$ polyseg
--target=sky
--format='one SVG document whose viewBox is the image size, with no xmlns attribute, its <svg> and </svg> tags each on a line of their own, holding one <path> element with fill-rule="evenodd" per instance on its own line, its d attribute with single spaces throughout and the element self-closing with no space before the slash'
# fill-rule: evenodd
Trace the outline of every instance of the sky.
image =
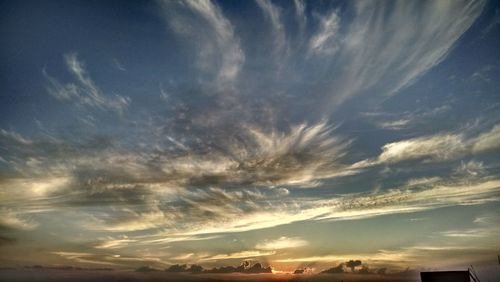
<svg viewBox="0 0 500 282">
<path fill-rule="evenodd" d="M 407 269 L 465 269 L 472 264 L 485 271 L 498 268 L 497 255 L 500 251 L 500 8 L 499 1 L 265 1 L 0 1 L 0 266 L 19 267 L 36 264 L 131 269 L 146 265 L 160 269 L 176 264 L 199 264 L 206 268 L 240 264 L 244 260 L 270 265 L 276 273 L 308 267 L 316 272 L 358 259 L 367 267 L 395 272 Z"/>
</svg>

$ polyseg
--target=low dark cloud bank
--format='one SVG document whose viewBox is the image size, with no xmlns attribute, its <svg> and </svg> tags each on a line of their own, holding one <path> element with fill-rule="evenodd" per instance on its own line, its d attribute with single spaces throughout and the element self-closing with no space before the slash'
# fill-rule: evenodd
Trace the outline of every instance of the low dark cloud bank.
<svg viewBox="0 0 500 282">
<path fill-rule="evenodd" d="M 174 273 L 250 273 L 256 274 L 259 273 L 272 273 L 272 268 L 269 266 L 264 268 L 261 263 L 256 263 L 252 265 L 248 261 L 244 261 L 243 263 L 238 266 L 226 266 L 216 267 L 209 269 L 205 269 L 199 265 L 193 264 L 189 266 L 189 268 L 187 264 L 178 264 L 172 265 L 164 270 L 165 272 Z M 138 272 L 146 272 L 159 271 L 156 269 L 154 269 L 148 266 L 142 266 L 135 270 Z"/>
<path fill-rule="evenodd" d="M 349 260 L 349 261 L 341 263 L 336 266 L 320 272 L 321 273 L 330 274 L 347 273 L 347 268 L 349 268 L 350 269 L 352 273 L 365 274 L 377 274 L 382 275 L 386 274 L 387 268 L 380 268 L 375 270 L 371 270 L 367 264 L 363 264 L 362 261 L 358 260 Z M 356 271 L 356 267 L 358 267 L 361 266 L 361 269 L 360 269 Z"/>
</svg>

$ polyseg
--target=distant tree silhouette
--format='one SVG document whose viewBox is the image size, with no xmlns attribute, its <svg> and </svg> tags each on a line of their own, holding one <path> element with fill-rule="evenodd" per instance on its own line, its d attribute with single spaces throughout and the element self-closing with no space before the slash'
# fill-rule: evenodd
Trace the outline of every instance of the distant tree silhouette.
<svg viewBox="0 0 500 282">
<path fill-rule="evenodd" d="M 192 265 L 191 265 L 189 269 L 187 269 L 188 272 L 195 273 L 199 273 L 203 272 L 203 267 L 199 265 L 194 264 Z"/>
<path fill-rule="evenodd" d="M 296 269 L 293 274 L 303 274 L 304 273 L 304 269 Z"/>
<path fill-rule="evenodd" d="M 151 272 L 158 271 L 158 270 L 153 268 L 149 266 L 142 266 L 138 268 L 134 271 L 139 272 Z"/>
<path fill-rule="evenodd" d="M 243 261 L 242 264 L 241 264 L 237 267 L 236 267 L 235 271 L 238 272 L 244 272 L 246 268 L 248 268 L 250 264 L 248 261 Z"/>
<path fill-rule="evenodd" d="M 270 266 L 266 268 L 262 267 L 263 266 L 259 263 L 254 264 L 253 266 L 249 267 L 250 263 L 246 261 L 237 267 L 231 266 L 222 266 L 218 268 L 215 267 L 209 270 L 205 270 L 204 272 L 209 273 L 236 273 L 234 272 L 241 273 L 272 273 L 272 270 Z"/>
<path fill-rule="evenodd" d="M 203 267 L 199 265 L 193 264 L 188 268 L 186 264 L 178 264 L 172 265 L 164 270 L 167 272 L 178 273 L 182 272 L 199 273 L 272 273 L 272 269 L 270 266 L 264 267 L 258 262 L 251 266 L 248 261 L 244 261 L 238 266 L 227 266 L 215 267 L 211 269 L 203 269 Z M 151 268 L 147 267 L 141 267 L 135 271 L 143 272 L 150 271 L 156 271 Z"/>
<path fill-rule="evenodd" d="M 367 265 L 363 265 L 362 267 L 358 272 L 358 273 L 363 274 L 368 274 L 370 273 L 369 269 Z"/>
<path fill-rule="evenodd" d="M 237 272 L 241 272 L 243 271 L 238 271 L 236 270 L 238 269 L 233 266 L 222 266 L 218 268 L 216 267 L 215 267 L 209 270 L 205 270 L 206 273 L 230 273 Z"/>
<path fill-rule="evenodd" d="M 260 263 L 256 263 L 251 267 L 247 269 L 246 268 L 246 272 L 251 273 L 272 273 L 272 271 L 271 267 L 263 268 L 261 264 Z"/>
<path fill-rule="evenodd" d="M 340 263 L 338 266 L 331 268 L 321 272 L 322 273 L 342 273 L 346 272 L 344 270 L 344 265 L 345 265 L 344 263 Z"/>
<path fill-rule="evenodd" d="M 351 260 L 345 263 L 346 267 L 352 268 L 351 269 L 351 271 L 354 272 L 356 267 L 361 265 L 363 263 L 359 260 Z"/>
<path fill-rule="evenodd" d="M 173 265 L 172 265 L 168 268 L 164 270 L 167 272 L 186 272 L 187 270 L 187 265 L 185 264 L 181 265 L 177 264 Z"/>
</svg>

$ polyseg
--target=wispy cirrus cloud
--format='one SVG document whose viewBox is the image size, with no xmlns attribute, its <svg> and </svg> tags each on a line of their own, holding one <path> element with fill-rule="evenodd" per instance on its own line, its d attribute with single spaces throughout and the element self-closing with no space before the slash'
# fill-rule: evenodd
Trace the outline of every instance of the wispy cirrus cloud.
<svg viewBox="0 0 500 282">
<path fill-rule="evenodd" d="M 196 63 L 201 70 L 208 74 L 215 74 L 216 86 L 221 88 L 232 87 L 237 79 L 245 60 L 245 55 L 240 45 L 239 39 L 234 32 L 234 28 L 230 21 L 224 16 L 219 6 L 213 2 L 208 0 L 200 1 L 183 1 L 179 2 L 163 1 L 158 2 L 163 9 L 165 19 L 170 27 L 173 31 L 191 41 L 195 45 L 197 59 Z M 189 17 L 192 12 L 196 18 Z"/>
<path fill-rule="evenodd" d="M 437 118 L 441 118 L 444 114 L 449 113 L 453 108 L 449 105 L 445 105 L 430 109 L 419 109 L 412 111 L 408 111 L 400 113 L 372 112 L 361 113 L 365 117 L 367 121 L 374 124 L 377 128 L 388 130 L 399 130 L 413 128 L 419 125 L 425 124 L 432 120 Z"/>
<path fill-rule="evenodd" d="M 140 256 L 127 256 L 115 255 L 104 253 L 81 252 L 63 251 L 55 251 L 51 253 L 67 260 L 71 262 L 75 262 L 84 264 L 97 265 L 103 265 L 123 268 L 131 264 L 139 262 L 146 263 L 150 263 L 161 266 L 164 266 L 165 264 L 162 259 L 158 257 Z"/>
<path fill-rule="evenodd" d="M 255 247 L 256 249 L 267 250 L 276 250 L 283 249 L 296 248 L 303 247 L 309 245 L 309 243 L 305 240 L 301 238 L 295 237 L 290 237 L 282 236 L 282 237 L 272 240 L 266 240 L 257 244 Z"/>
<path fill-rule="evenodd" d="M 137 240 L 129 239 L 125 236 L 125 237 L 118 239 L 110 239 L 105 241 L 95 246 L 95 248 L 102 249 L 113 249 L 120 248 L 126 246 L 131 243 L 137 242 Z"/>
<path fill-rule="evenodd" d="M 90 138 L 79 143 L 72 143 L 56 138 L 29 139 L 16 133 L 3 134 L 0 143 L 10 148 L 4 159 L 19 176 L 4 178 L 0 183 L 2 199 L 6 207 L 15 207 L 19 201 L 26 201 L 18 215 L 42 212 L 47 212 L 68 207 L 104 206 L 111 205 L 113 211 L 106 211 L 93 215 L 83 224 L 90 230 L 103 230 L 111 232 L 120 232 L 190 225 L 218 218 L 232 225 L 237 218 L 242 218 L 241 223 L 230 230 L 246 230 L 262 226 L 274 226 L 274 222 L 266 219 L 262 221 L 252 217 L 242 219 L 260 209 L 272 210 L 272 201 L 277 201 L 279 196 L 289 196 L 289 190 L 278 186 L 312 187 L 319 181 L 352 173 L 341 170 L 344 166 L 340 161 L 348 144 L 332 136 L 333 130 L 324 123 L 314 126 L 300 125 L 292 128 L 287 132 L 267 132 L 255 127 L 248 126 L 242 129 L 243 137 L 229 140 L 225 149 L 199 153 L 196 148 L 185 147 L 189 154 L 169 154 L 150 151 L 125 150 L 122 143 Z M 290 218 L 289 222 L 306 217 L 300 216 Z M 106 247 L 114 246 L 112 242 L 101 246 Z M 198 220 L 187 220 L 186 215 Z M 230 192 L 229 187 L 237 188 Z"/>
<path fill-rule="evenodd" d="M 27 218 L 22 212 L 17 212 L 14 210 L 6 208 L 2 208 L 0 211 L 0 227 L 5 228 L 28 231 L 33 230 L 37 228 L 39 224 L 37 222 Z"/>
<path fill-rule="evenodd" d="M 474 219 L 473 222 L 474 226 L 466 228 L 449 230 L 439 232 L 439 235 L 448 238 L 452 238 L 458 240 L 463 240 L 470 243 L 480 240 L 486 240 L 483 238 L 493 238 L 500 233 L 499 222 L 500 222 L 500 218 L 498 214 L 482 214 Z"/>
<path fill-rule="evenodd" d="M 349 260 L 358 259 L 372 267 L 389 267 L 392 271 L 397 270 L 404 270 L 408 271 L 410 264 L 412 269 L 426 268 L 431 262 L 435 267 L 444 268 L 451 267 L 457 264 L 466 264 L 472 261 L 477 261 L 488 252 L 487 248 L 470 246 L 450 245 L 443 246 L 443 244 L 436 245 L 432 244 L 421 244 L 419 245 L 409 246 L 396 249 L 382 249 L 372 252 L 362 252 L 346 254 L 315 256 L 308 256 L 285 258 L 278 258 L 274 260 L 275 262 L 288 263 L 296 263 L 333 264 L 342 263 Z"/>
<path fill-rule="evenodd" d="M 458 128 L 452 131 L 430 132 L 426 124 L 460 108 L 461 103 L 434 108 L 435 103 L 417 99 L 418 111 L 390 112 L 391 104 L 381 112 L 379 102 L 411 85 L 445 59 L 482 12 L 485 1 L 434 1 L 327 2 L 317 3 L 301 1 L 285 2 L 260 0 L 243 4 L 204 0 L 187 1 L 157 1 L 154 13 L 162 19 L 142 20 L 135 27 L 146 26 L 155 36 L 141 34 L 156 44 L 143 58 L 127 60 L 127 70 L 115 59 L 115 71 L 127 79 L 124 83 L 136 103 L 124 96 L 108 94 L 103 81 L 109 81 L 105 71 L 102 78 L 75 53 L 64 54 L 65 67 L 70 76 L 67 82 L 48 69 L 43 70 L 49 94 L 68 105 L 79 122 L 91 125 L 87 132 L 73 126 L 71 119 L 53 122 L 51 115 L 43 118 L 53 128 L 45 129 L 37 119 L 39 132 L 34 132 L 24 125 L 0 132 L 0 198 L 2 205 L 0 225 L 21 238 L 31 231 L 37 239 L 55 236 L 52 228 L 61 224 L 69 226 L 57 234 L 67 250 L 50 253 L 76 263 L 126 265 L 149 263 L 161 266 L 172 261 L 191 263 L 201 261 L 215 265 L 218 261 L 262 257 L 277 258 L 283 262 L 344 261 L 355 258 L 350 255 L 299 255 L 317 247 L 317 242 L 305 236 L 259 236 L 265 239 L 242 246 L 254 233 L 300 228 L 302 222 L 351 221 L 389 215 L 424 212 L 446 207 L 482 205 L 486 208 L 500 200 L 500 182 L 494 157 L 500 147 L 500 128 L 493 117 L 483 125 Z M 430 244 L 407 248 L 414 258 L 396 253 L 407 249 L 383 250 L 360 257 L 378 256 L 383 262 L 405 260 L 417 262 L 416 257 L 445 251 Z M 362 109 L 373 128 L 364 128 L 355 109 L 346 104 L 348 113 L 335 112 L 347 100 L 360 95 L 370 95 L 376 103 L 373 109 Z M 456 239 L 492 238 L 496 233 L 477 228 L 451 228 L 436 235 Z M 390 175 L 377 169 L 394 167 L 412 165 L 412 172 Z M 113 120 L 98 110 L 127 114 L 125 119 Z M 240 235 L 242 240 L 227 246 L 219 242 Z M 330 120 L 338 122 L 348 119 L 349 128 L 338 127 Z M 416 94 L 409 93 L 403 99 L 413 102 Z M 248 9 L 239 17 L 239 5 Z M 466 75 L 470 79 L 481 78 L 480 74 Z M 486 151 L 494 156 L 487 160 Z M 124 37 L 135 32 L 133 27 Z"/>
<path fill-rule="evenodd" d="M 67 69 L 73 76 L 76 81 L 68 83 L 63 83 L 48 74 L 46 70 L 42 71 L 48 82 L 47 91 L 54 97 L 60 100 L 74 102 L 77 106 L 84 107 L 97 108 L 103 110 L 112 110 L 121 113 L 127 108 L 130 102 L 130 98 L 124 96 L 116 95 L 110 97 L 104 94 L 100 88 L 95 83 L 86 70 L 84 62 L 79 59 L 77 53 L 72 53 L 64 55 L 64 59 Z"/>
<path fill-rule="evenodd" d="M 500 125 L 495 125 L 491 130 L 483 133 L 478 136 L 474 139 L 472 141 L 473 145 L 472 150 L 472 152 L 477 153 L 489 151 L 496 150 L 500 148 Z"/>
<path fill-rule="evenodd" d="M 309 183 L 352 173 L 343 169 L 348 167 L 340 162 L 345 153 L 349 142 L 334 136 L 332 127 L 322 123 L 314 125 L 301 124 L 290 128 L 287 132 L 269 131 L 248 125 L 240 129 L 239 136 L 221 141 L 225 146 L 198 154 L 197 149 L 183 145 L 188 154 L 177 154 L 169 155 L 165 153 L 125 151 L 120 144 L 109 140 L 89 138 L 88 143 L 72 144 L 59 140 L 28 141 L 19 135 L 5 135 L 1 141 L 9 145 L 11 149 L 9 155 L 5 155 L 4 159 L 21 173 L 31 177 L 43 174 L 61 177 L 69 177 L 76 182 L 82 177 L 86 179 L 85 186 L 97 184 L 111 187 L 115 185 L 132 188 L 141 183 L 149 183 L 146 185 L 163 184 L 169 187 L 181 186 L 230 185 L 232 184 L 266 186 L 291 185 L 307 187 Z M 106 178 L 95 183 L 87 179 L 105 175 Z M 95 166 L 90 176 L 85 173 L 89 165 Z M 114 183 L 116 177 L 127 182 L 120 184 Z M 89 149 L 88 144 L 101 144 Z M 31 158 L 31 162 L 24 162 L 26 158 Z"/>
<path fill-rule="evenodd" d="M 391 95 L 411 84 L 417 79 L 443 60 L 456 42 L 480 14 L 484 5 L 484 1 L 463 2 L 459 1 L 445 2 L 420 2 L 402 1 L 377 3 L 360 1 L 354 3 L 353 8 L 356 15 L 352 21 L 346 26 L 346 32 L 337 55 L 337 64 L 350 66 L 339 74 L 332 86 L 336 93 L 331 98 L 332 104 L 340 104 L 349 97 L 370 89 L 370 92 L 376 92 L 383 95 Z M 324 32 L 333 34 L 338 27 L 332 24 L 328 31 Z M 378 83 L 384 81 L 383 85 Z M 367 44 L 371 47 L 366 48 Z"/>
<path fill-rule="evenodd" d="M 455 184 L 451 184 L 449 180 L 435 181 L 398 187 L 385 192 L 373 193 L 362 193 L 337 197 L 330 199 L 302 199 L 298 202 L 293 199 L 279 198 L 273 199 L 263 195 L 250 200 L 251 208 L 243 208 L 241 198 L 227 198 L 222 201 L 218 198 L 206 198 L 202 195 L 195 196 L 196 201 L 186 199 L 191 204 L 180 209 L 166 209 L 158 208 L 164 213 L 175 214 L 175 228 L 170 225 L 174 222 L 165 221 L 161 222 L 163 228 L 174 228 L 174 232 L 158 232 L 158 240 L 146 237 L 140 238 L 141 242 L 147 241 L 162 244 L 168 244 L 180 240 L 203 240 L 207 237 L 196 238 L 191 236 L 218 234 L 223 234 L 268 228 L 300 221 L 315 220 L 355 220 L 391 214 L 408 213 L 460 205 L 475 205 L 499 201 L 500 184 L 499 180 L 473 180 L 467 178 L 462 180 L 455 179 Z M 263 250 L 275 250 L 305 246 L 307 242 L 299 238 L 282 237 L 275 240 L 269 240 L 257 244 L 255 248 Z M 137 221 L 147 222 L 148 218 L 139 216 Z M 190 221 L 184 221 L 185 217 L 189 217 Z"/>
<path fill-rule="evenodd" d="M 333 55 L 338 49 L 341 42 L 340 38 L 337 38 L 340 27 L 340 18 L 337 14 L 337 11 L 332 11 L 330 15 L 320 19 L 320 23 L 319 30 L 311 38 L 309 42 L 309 48 L 312 52 L 317 53 L 321 53 L 325 54 L 329 56 Z"/>
<path fill-rule="evenodd" d="M 336 196 L 326 199 L 291 197 L 289 189 L 278 188 L 283 185 L 299 188 L 311 182 L 353 173 L 350 167 L 338 162 L 344 151 L 336 139 L 330 137 L 331 132 L 321 124 L 313 127 L 299 126 L 286 134 L 277 132 L 265 133 L 251 128 L 248 134 L 253 142 L 234 145 L 229 154 L 192 155 L 188 157 L 168 157 L 168 162 L 162 162 L 161 156 L 143 154 L 137 155 L 133 152 L 124 153 L 116 147 L 103 147 L 102 152 L 91 156 L 79 154 L 77 148 L 66 147 L 63 153 L 45 155 L 33 166 L 19 166 L 20 172 L 31 178 L 2 181 L 4 203 L 15 203 L 23 199 L 27 202 L 20 214 L 48 206 L 54 209 L 63 209 L 69 206 L 102 206 L 112 204 L 115 209 L 92 214 L 91 220 L 81 224 L 90 230 L 118 232 L 165 229 L 170 230 L 163 243 L 168 244 L 178 238 L 189 241 L 195 235 L 239 232 L 260 229 L 306 220 L 350 220 L 397 213 L 405 213 L 433 209 L 447 206 L 480 204 L 498 200 L 496 194 L 500 186 L 497 180 L 488 178 L 484 171 L 471 178 L 469 172 L 465 175 L 458 174 L 451 179 L 438 178 L 422 181 L 412 180 L 405 186 L 375 193 L 358 193 Z M 29 152 L 37 151 L 38 142 L 20 142 L 19 137 L 9 140 L 18 146 L 18 150 Z M 5 191 L 11 191 L 12 181 L 22 183 L 24 188 L 12 194 Z M 123 245 L 134 244 L 138 238 L 128 238 Z M 101 247 L 118 247 L 112 240 Z M 465 171 L 470 171 L 479 166 L 470 164 Z M 261 189 L 243 188 L 250 184 Z M 140 241 L 154 240 L 154 236 L 149 239 L 141 237 Z M 5 157 L 15 164 L 16 159 Z M 94 168 L 90 171 L 86 168 L 90 165 Z M 74 156 L 68 160 L 67 154 Z M 43 171 L 44 179 L 39 178 Z"/>
<path fill-rule="evenodd" d="M 284 48 L 287 48 L 286 30 L 282 22 L 281 15 L 281 11 L 280 7 L 279 7 L 268 0 L 256 0 L 257 4 L 271 24 L 273 34 L 275 49 L 276 54 L 280 54 L 282 52 L 286 53 L 288 51 Z"/>
<path fill-rule="evenodd" d="M 343 9 L 330 8 L 319 11 L 312 9 L 310 18 L 305 8 L 307 4 L 299 1 L 294 4 L 294 21 L 298 23 L 297 29 L 288 25 L 290 12 L 276 2 L 257 0 L 257 4 L 270 24 L 273 44 L 270 52 L 259 53 L 259 58 L 265 58 L 266 72 L 271 77 L 289 77 L 289 82 L 285 87 L 266 77 L 254 82 L 259 85 L 266 84 L 269 91 L 277 93 L 293 93 L 295 85 L 310 85 L 307 90 L 314 99 L 305 101 L 300 97 L 289 103 L 297 107 L 313 103 L 320 117 L 328 116 L 347 100 L 359 95 L 369 95 L 373 101 L 380 101 L 411 85 L 426 73 L 445 59 L 458 41 L 480 15 L 485 3 L 484 1 L 460 1 L 437 3 L 430 1 L 421 2 L 395 1 L 370 2 L 356 1 L 349 2 Z M 382 126 L 396 129 L 406 125 L 403 118 L 399 123 L 386 122 Z M 260 77 L 260 73 L 253 73 L 250 69 L 246 69 L 245 74 L 252 82 L 254 77 Z M 312 31 L 305 35 L 300 30 L 308 30 Z M 277 112 L 281 109 L 278 105 L 274 105 Z"/>
<path fill-rule="evenodd" d="M 273 251 L 266 251 L 252 250 L 248 250 L 246 251 L 238 252 L 225 254 L 221 254 L 211 255 L 204 257 L 199 260 L 204 261 L 217 261 L 221 260 L 238 259 L 244 259 L 260 257 L 267 256 L 275 254 L 275 252 Z"/>
<path fill-rule="evenodd" d="M 306 2 L 302 0 L 294 0 L 295 11 L 296 17 L 299 22 L 299 23 L 301 26 L 301 28 L 303 28 L 307 20 L 307 16 L 305 14 L 306 6 Z"/>
<path fill-rule="evenodd" d="M 56 251 L 58 252 L 51 252 L 54 254 L 62 257 L 71 261 L 87 264 L 109 265 L 118 265 L 115 263 L 111 262 L 107 262 L 99 258 L 102 256 L 100 256 L 92 253 L 76 252 Z"/>
</svg>

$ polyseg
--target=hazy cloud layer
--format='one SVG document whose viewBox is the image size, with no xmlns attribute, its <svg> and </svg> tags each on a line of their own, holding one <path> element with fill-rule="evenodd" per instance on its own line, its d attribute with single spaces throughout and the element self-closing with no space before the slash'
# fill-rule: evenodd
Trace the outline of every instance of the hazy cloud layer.
<svg viewBox="0 0 500 282">
<path fill-rule="evenodd" d="M 482 65 L 485 59 L 479 55 L 477 66 L 466 55 L 472 46 L 487 56 L 495 53 L 480 44 L 491 44 L 486 35 L 474 38 L 485 14 L 486 1 L 348 1 L 344 2 L 280 1 L 231 2 L 202 0 L 131 3 L 111 13 L 94 13 L 95 21 L 89 22 L 85 9 L 73 9 L 83 14 L 65 16 L 70 23 L 59 28 L 62 8 L 43 10 L 59 26 L 52 26 L 54 37 L 66 35 L 55 44 L 47 40 L 51 57 L 37 50 L 18 54 L 36 54 L 36 78 L 5 80 L 9 87 L 0 100 L 4 105 L 0 131 L 0 222 L 2 261 L 25 252 L 32 262 L 44 257 L 53 264 L 98 265 L 135 269 L 146 271 L 177 265 L 175 269 L 190 271 L 186 264 L 202 263 L 217 273 L 237 269 L 231 266 L 248 259 L 280 263 L 293 270 L 305 263 L 327 264 L 330 273 L 344 272 L 350 260 L 360 259 L 371 267 L 353 266 L 367 273 L 392 265 L 405 269 L 407 262 L 424 267 L 427 258 L 461 254 L 464 240 L 472 245 L 473 259 L 480 261 L 486 245 L 498 246 L 498 229 L 490 227 L 499 209 L 493 207 L 500 199 L 500 130 L 494 68 Z M 388 247 L 387 238 L 372 238 L 377 250 L 358 251 L 367 239 L 354 240 L 348 228 L 371 234 L 375 223 L 387 232 L 402 234 L 426 220 L 407 220 L 411 218 L 436 220 Z M 445 211 L 457 209 L 463 221 L 451 227 Z M 351 239 L 353 253 L 337 248 L 337 237 Z M 9 84 L 23 80 L 39 81 L 31 87 Z M 450 241 L 449 250 L 436 247 L 445 238 Z M 269 270 L 260 264 L 254 271 Z M 386 218 L 394 218 L 394 224 L 387 224 Z M 76 42 L 70 50 L 65 42 Z M 302 225 L 319 227 L 305 230 Z M 328 246 L 323 243 L 334 234 Z M 462 263 L 463 256 L 452 261 Z"/>
</svg>

